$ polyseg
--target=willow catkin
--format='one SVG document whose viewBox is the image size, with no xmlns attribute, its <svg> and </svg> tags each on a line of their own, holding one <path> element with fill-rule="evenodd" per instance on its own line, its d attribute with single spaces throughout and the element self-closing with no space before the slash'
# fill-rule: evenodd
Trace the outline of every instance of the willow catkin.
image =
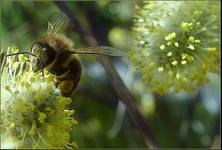
<svg viewBox="0 0 222 150">
<path fill-rule="evenodd" d="M 220 18 L 219 11 L 220 13 L 220 7 L 219 2 L 205 1 L 152 1 L 154 2 L 145 1 L 143 7 L 136 6 L 136 13 L 133 19 L 132 38 L 134 43 L 131 50 L 129 57 L 137 72 L 141 74 L 146 84 L 155 92 L 161 94 L 169 92 L 171 88 L 175 92 L 185 91 L 189 93 L 195 91 L 208 81 L 208 73 L 218 73 L 220 52 L 219 42 L 220 32 L 219 28 Z"/>
</svg>

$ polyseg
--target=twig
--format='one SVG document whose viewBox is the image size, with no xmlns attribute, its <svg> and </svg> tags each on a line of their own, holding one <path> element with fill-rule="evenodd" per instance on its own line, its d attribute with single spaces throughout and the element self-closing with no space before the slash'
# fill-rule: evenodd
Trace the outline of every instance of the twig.
<svg viewBox="0 0 222 150">
<path fill-rule="evenodd" d="M 186 148 L 187 146 L 188 141 L 189 143 L 189 136 L 192 124 L 195 117 L 196 109 L 198 105 L 200 102 L 200 92 L 198 92 L 194 95 L 193 95 L 188 99 L 187 112 L 185 120 L 187 124 L 186 125 L 183 130 L 187 132 L 182 133 L 184 134 L 181 133 L 179 140 L 179 143 L 181 147 Z"/>
<path fill-rule="evenodd" d="M 157 142 L 151 133 L 147 123 L 146 121 L 137 108 L 133 101 L 133 98 L 131 94 L 127 88 L 124 84 L 113 65 L 112 65 L 111 61 L 109 57 L 100 56 L 96 56 L 97 60 L 101 63 L 110 79 L 114 88 L 120 99 L 126 106 L 126 108 L 132 120 L 139 131 L 144 138 L 145 141 L 147 145 L 151 148 L 155 148 L 159 147 Z M 97 46 L 99 45 L 97 41 L 93 35 L 92 35 L 91 31 L 84 26 L 75 15 L 73 11 L 69 9 L 65 1 L 54 1 L 56 5 L 60 8 L 62 12 L 66 14 L 70 20 L 71 23 L 80 34 L 82 38 L 86 43 L 89 46 Z"/>
<path fill-rule="evenodd" d="M 220 113 L 218 113 L 215 119 L 215 120 L 211 133 L 211 138 L 212 140 L 210 146 L 212 148 L 218 148 L 214 146 L 219 146 L 219 144 L 217 145 L 215 145 L 215 142 L 217 142 L 217 136 L 220 136 L 221 131 L 220 124 L 221 120 L 220 119 Z"/>
</svg>

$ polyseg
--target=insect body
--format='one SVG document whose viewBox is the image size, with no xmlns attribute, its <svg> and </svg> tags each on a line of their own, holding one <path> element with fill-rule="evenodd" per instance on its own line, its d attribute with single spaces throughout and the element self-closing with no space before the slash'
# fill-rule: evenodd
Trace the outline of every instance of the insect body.
<svg viewBox="0 0 222 150">
<path fill-rule="evenodd" d="M 58 33 L 53 33 L 51 32 L 46 35 L 40 38 L 38 41 L 34 42 L 31 48 L 30 53 L 36 56 L 37 57 L 31 57 L 31 62 L 33 66 L 33 71 L 35 72 L 40 70 L 45 69 L 56 76 L 56 85 L 61 91 L 64 96 L 67 96 L 71 94 L 77 86 L 79 82 L 81 74 L 81 65 L 79 60 L 76 54 L 94 54 L 114 56 L 123 56 L 124 54 L 123 52 L 117 49 L 110 47 L 105 46 L 93 47 L 89 47 L 85 48 L 75 49 L 73 43 L 70 39 L 63 35 Z"/>
</svg>

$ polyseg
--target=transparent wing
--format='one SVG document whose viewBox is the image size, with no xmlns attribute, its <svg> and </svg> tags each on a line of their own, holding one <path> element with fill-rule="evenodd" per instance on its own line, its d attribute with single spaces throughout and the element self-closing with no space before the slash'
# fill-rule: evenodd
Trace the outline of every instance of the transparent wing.
<svg viewBox="0 0 222 150">
<path fill-rule="evenodd" d="M 59 30 L 54 27 L 57 25 L 50 22 L 48 22 L 48 25 L 47 34 L 49 34 L 55 33 Z"/>
<path fill-rule="evenodd" d="M 68 26 L 69 22 L 68 18 L 63 14 L 61 13 L 55 13 L 55 14 L 51 16 L 48 22 L 48 25 L 47 34 L 50 34 L 60 32 L 62 31 Z"/>
<path fill-rule="evenodd" d="M 70 53 L 75 54 L 90 54 L 101 55 L 116 56 L 126 56 L 126 53 L 118 49 L 112 47 L 104 46 L 100 46 L 98 47 L 92 47 L 80 48 L 72 49 L 71 48 Z"/>
</svg>

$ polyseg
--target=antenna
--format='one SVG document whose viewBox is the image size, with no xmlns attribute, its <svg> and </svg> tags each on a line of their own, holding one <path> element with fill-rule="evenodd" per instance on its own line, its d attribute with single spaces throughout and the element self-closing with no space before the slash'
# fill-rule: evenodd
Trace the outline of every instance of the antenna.
<svg viewBox="0 0 222 150">
<path fill-rule="evenodd" d="M 28 54 L 32 56 L 37 57 L 37 56 L 29 52 L 17 52 L 19 53 L 15 53 L 6 55 L 6 57 L 13 56 L 14 55 L 27 54 Z"/>
</svg>

